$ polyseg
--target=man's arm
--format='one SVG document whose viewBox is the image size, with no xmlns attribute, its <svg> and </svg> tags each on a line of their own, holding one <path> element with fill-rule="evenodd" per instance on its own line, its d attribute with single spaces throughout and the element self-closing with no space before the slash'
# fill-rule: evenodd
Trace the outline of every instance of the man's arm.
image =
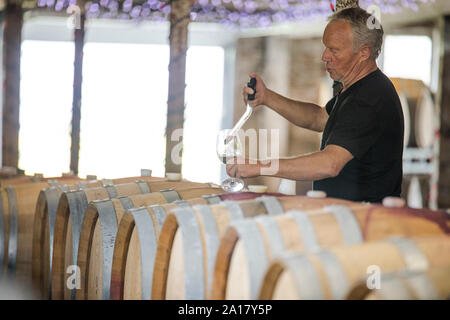
<svg viewBox="0 0 450 320">
<path fill-rule="evenodd" d="M 319 132 L 323 132 L 324 128 L 329 116 L 325 109 L 315 104 L 300 101 L 296 101 L 285 97 L 271 90 L 267 89 L 266 105 L 270 108 L 275 111 L 294 124 L 303 128 L 304 128 Z"/>
<path fill-rule="evenodd" d="M 243 94 L 244 102 L 253 107 L 260 105 L 265 105 L 275 111 L 294 124 L 298 126 L 318 132 L 322 132 L 328 119 L 328 115 L 325 109 L 315 104 L 289 99 L 267 88 L 263 80 L 258 75 L 251 73 L 249 77 L 256 78 L 256 88 L 255 100 L 247 101 L 247 95 L 255 93 L 252 89 L 246 86 L 243 89 Z"/>
<path fill-rule="evenodd" d="M 336 145 L 328 145 L 324 150 L 310 154 L 288 159 L 275 159 L 266 164 L 260 160 L 255 164 L 227 164 L 227 172 L 231 177 L 246 178 L 264 175 L 291 179 L 296 180 L 319 180 L 337 176 L 345 165 L 353 158 L 352 154 L 344 148 Z M 269 174 L 265 173 L 270 171 L 270 167 L 276 167 L 275 161 L 279 161 L 278 165 L 278 169 Z"/>
</svg>

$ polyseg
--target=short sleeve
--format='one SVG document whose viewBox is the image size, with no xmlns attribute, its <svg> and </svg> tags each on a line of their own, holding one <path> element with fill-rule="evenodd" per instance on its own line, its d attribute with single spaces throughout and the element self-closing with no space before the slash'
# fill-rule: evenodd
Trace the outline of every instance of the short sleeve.
<svg viewBox="0 0 450 320">
<path fill-rule="evenodd" d="M 376 106 L 367 104 L 359 101 L 350 101 L 340 106 L 337 114 L 335 123 L 326 142 L 326 145 L 337 145 L 342 147 L 349 151 L 356 159 L 361 159 L 364 155 L 374 144 L 382 132 L 382 126 Z"/>
</svg>

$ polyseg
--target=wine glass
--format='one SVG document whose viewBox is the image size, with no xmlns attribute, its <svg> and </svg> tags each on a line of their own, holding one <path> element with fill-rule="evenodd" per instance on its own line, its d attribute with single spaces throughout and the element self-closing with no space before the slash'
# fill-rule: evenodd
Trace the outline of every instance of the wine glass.
<svg viewBox="0 0 450 320">
<path fill-rule="evenodd" d="M 220 160 L 225 164 L 227 164 L 227 159 L 236 157 L 242 155 L 242 150 L 241 143 L 237 135 L 230 136 L 231 129 L 225 129 L 220 131 L 217 136 L 216 148 L 217 154 Z M 223 181 L 222 182 L 221 186 L 224 191 L 229 192 L 237 192 L 243 189 L 245 184 L 243 180 L 238 178 L 228 178 Z"/>
</svg>

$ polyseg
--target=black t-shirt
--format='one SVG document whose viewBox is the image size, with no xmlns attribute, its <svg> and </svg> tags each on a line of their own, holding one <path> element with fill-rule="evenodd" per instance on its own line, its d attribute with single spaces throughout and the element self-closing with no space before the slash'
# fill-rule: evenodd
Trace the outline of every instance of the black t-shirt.
<svg viewBox="0 0 450 320">
<path fill-rule="evenodd" d="M 327 103 L 326 110 L 329 115 L 322 137 L 321 151 L 328 145 L 337 145 L 346 149 L 355 157 L 348 162 L 336 177 L 314 181 L 312 189 L 325 191 L 329 197 L 333 197 L 356 201 L 381 202 L 385 196 L 400 196 L 402 179 L 402 162 L 404 127 L 403 114 L 400 101 L 394 87 L 389 79 L 378 69 L 350 86 L 345 92 L 339 94 Z"/>
</svg>

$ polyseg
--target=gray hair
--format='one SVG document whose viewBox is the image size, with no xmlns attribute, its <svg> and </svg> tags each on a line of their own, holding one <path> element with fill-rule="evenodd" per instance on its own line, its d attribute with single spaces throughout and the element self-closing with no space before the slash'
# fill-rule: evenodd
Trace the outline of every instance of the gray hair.
<svg viewBox="0 0 450 320">
<path fill-rule="evenodd" d="M 363 45 L 369 46 L 371 50 L 371 54 L 370 58 L 374 60 L 378 57 L 381 51 L 383 40 L 384 31 L 381 25 L 377 19 L 366 11 L 358 7 L 354 7 L 341 10 L 335 13 L 328 18 L 328 21 L 344 20 L 349 22 L 352 28 L 354 36 L 354 48 L 355 52 Z M 372 28 L 367 27 L 369 19 L 374 19 L 376 27 Z"/>
</svg>

